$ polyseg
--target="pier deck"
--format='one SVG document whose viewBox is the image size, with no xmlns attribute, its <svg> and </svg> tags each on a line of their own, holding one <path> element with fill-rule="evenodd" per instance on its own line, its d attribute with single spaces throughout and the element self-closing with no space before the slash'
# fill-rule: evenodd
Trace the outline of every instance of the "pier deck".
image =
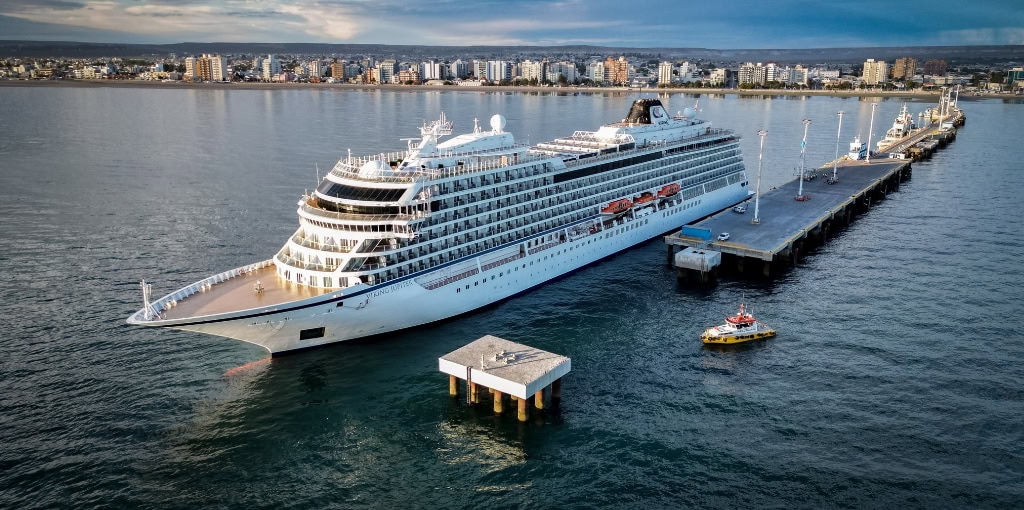
<svg viewBox="0 0 1024 510">
<path fill-rule="evenodd" d="M 889 153 L 904 155 L 909 147 L 933 135 L 952 135 L 939 129 L 939 122 L 931 126 L 917 131 L 909 137 L 874 154 L 870 162 L 841 159 L 836 166 L 836 181 L 829 184 L 833 171 L 832 161 L 807 173 L 815 173 L 815 178 L 803 182 L 803 193 L 809 200 L 797 201 L 800 180 L 795 179 L 761 194 L 758 207 L 758 222 L 754 224 L 755 208 L 754 196 L 746 200 L 746 213 L 738 213 L 728 209 L 697 222 L 692 226 L 708 229 L 713 233 L 711 242 L 677 232 L 666 237 L 669 265 L 674 263 L 675 247 L 695 247 L 721 253 L 723 262 L 730 260 L 742 273 L 745 263 L 761 262 L 764 275 L 770 276 L 772 265 L 784 262 L 794 266 L 809 239 L 822 242 L 833 225 L 846 226 L 856 211 L 869 209 L 873 200 L 884 198 L 889 191 L 896 190 L 911 173 L 911 160 L 890 158 Z M 723 232 L 730 233 L 729 239 L 724 241 L 715 240 Z"/>
<path fill-rule="evenodd" d="M 726 231 L 731 237 L 726 241 L 713 241 L 710 248 L 725 254 L 758 259 L 769 262 L 793 247 L 793 244 L 838 218 L 847 223 L 854 204 L 870 202 L 872 192 L 877 190 L 883 194 L 897 187 L 910 171 L 910 161 L 885 158 L 876 158 L 869 163 L 861 161 L 843 163 L 837 169 L 838 182 L 828 185 L 831 169 L 825 172 L 828 177 L 822 176 L 823 169 L 816 169 L 819 177 L 804 182 L 803 193 L 811 199 L 803 201 L 796 201 L 799 183 L 796 179 L 761 195 L 759 207 L 759 224 L 753 224 L 754 212 L 754 198 L 747 201 L 747 211 L 742 214 L 727 210 L 698 222 L 696 226 L 711 229 L 714 238 Z M 700 243 L 699 239 L 677 233 L 666 237 L 666 244 L 679 246 L 694 246 Z"/>
</svg>

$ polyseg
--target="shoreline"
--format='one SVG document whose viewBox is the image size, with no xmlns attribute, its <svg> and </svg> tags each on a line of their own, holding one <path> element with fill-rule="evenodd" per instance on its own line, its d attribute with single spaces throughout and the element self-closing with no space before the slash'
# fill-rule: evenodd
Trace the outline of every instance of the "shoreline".
<svg viewBox="0 0 1024 510">
<path fill-rule="evenodd" d="M 562 95 L 579 93 L 588 94 L 630 93 L 685 94 L 697 95 L 706 94 L 731 94 L 743 96 L 809 96 L 922 98 L 931 99 L 940 97 L 941 91 L 876 91 L 854 90 L 847 91 L 760 89 L 747 90 L 737 89 L 681 88 L 578 87 L 505 86 L 405 85 L 383 85 L 316 83 L 208 82 L 198 83 L 143 80 L 0 80 L 0 87 L 137 88 L 188 89 L 211 90 L 233 89 L 238 90 L 382 90 L 415 92 L 420 91 L 444 91 L 545 93 Z M 961 99 L 1003 99 L 1021 97 L 1011 94 L 983 93 L 977 95 L 963 95 Z"/>
</svg>

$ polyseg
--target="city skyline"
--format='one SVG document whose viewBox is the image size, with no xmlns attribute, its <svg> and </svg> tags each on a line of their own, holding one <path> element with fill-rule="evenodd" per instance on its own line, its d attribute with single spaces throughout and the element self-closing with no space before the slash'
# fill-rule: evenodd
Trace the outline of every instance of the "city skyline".
<svg viewBox="0 0 1024 510">
<path fill-rule="evenodd" d="M 559 1 L 523 0 L 462 2 L 458 1 L 339 0 L 330 2 L 276 0 L 254 3 L 233 1 L 167 0 L 140 3 L 123 0 L 9 0 L 0 7 L 0 39 L 138 43 L 210 42 L 297 42 L 459 46 L 538 45 L 596 45 L 629 48 L 685 47 L 726 49 L 817 48 L 900 46 L 1024 44 L 1024 12 L 1012 3 L 987 0 L 975 2 L 969 10 L 949 0 L 926 2 L 916 0 L 900 3 L 896 11 L 891 3 L 874 0 L 851 3 L 812 3 L 796 0 L 777 2 L 739 1 L 688 6 L 680 3 L 641 2 L 624 8 L 622 2 L 571 0 Z"/>
</svg>

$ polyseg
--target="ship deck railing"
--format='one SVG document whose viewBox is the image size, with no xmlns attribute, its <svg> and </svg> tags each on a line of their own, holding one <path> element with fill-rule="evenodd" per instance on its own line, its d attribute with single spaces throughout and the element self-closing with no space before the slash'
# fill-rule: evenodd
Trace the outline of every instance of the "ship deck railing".
<svg viewBox="0 0 1024 510">
<path fill-rule="evenodd" d="M 330 211 L 309 205 L 308 201 L 302 201 L 300 204 L 300 210 L 308 214 L 324 218 L 353 222 L 361 222 L 371 224 L 391 223 L 400 224 L 408 223 L 427 216 L 428 212 L 421 212 L 414 214 L 380 215 L 344 213 Z"/>
<path fill-rule="evenodd" d="M 336 268 L 319 262 L 305 261 L 297 259 L 283 253 L 278 253 L 276 257 L 277 260 L 295 269 L 309 270 L 327 273 L 333 272 Z"/>
<path fill-rule="evenodd" d="M 434 180 L 506 166 L 531 161 L 529 157 L 524 155 L 529 146 L 524 144 L 515 144 L 500 150 L 494 149 L 458 152 L 452 151 L 437 154 L 436 157 L 447 158 L 471 158 L 490 155 L 491 159 L 467 164 L 437 168 L 418 168 L 396 169 L 390 166 L 392 162 L 400 162 L 410 155 L 410 150 L 369 156 L 355 157 L 338 161 L 330 173 L 343 178 L 369 182 L 413 183 L 423 179 Z M 362 166 L 373 161 L 385 161 L 391 169 L 392 175 L 363 176 L 360 172 Z M 519 157 L 511 157 L 518 153 Z"/>
<path fill-rule="evenodd" d="M 426 290 L 432 290 L 464 279 L 477 274 L 481 272 L 475 267 L 454 275 L 441 277 L 424 283 L 420 283 Z"/>
<path fill-rule="evenodd" d="M 487 271 L 495 267 L 509 263 L 524 257 L 523 253 L 517 253 L 510 256 L 507 256 L 503 258 L 483 264 L 481 267 L 483 271 Z"/>
</svg>

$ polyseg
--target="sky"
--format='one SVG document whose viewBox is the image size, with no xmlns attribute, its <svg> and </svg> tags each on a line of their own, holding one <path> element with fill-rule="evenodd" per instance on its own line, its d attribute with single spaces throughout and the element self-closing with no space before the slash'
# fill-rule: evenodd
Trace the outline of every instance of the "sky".
<svg viewBox="0 0 1024 510">
<path fill-rule="evenodd" d="M 530 46 L 587 45 L 634 48 L 784 49 L 815 48 L 1024 44 L 1024 4 L 1019 0 L 605 0 L 251 0 L 155 0 L 1 0 L 0 5 L 0 40 L 55 40 L 116 43 L 175 43 L 179 42 L 346 43 L 458 46 L 483 45 L 521 45 Z"/>
</svg>

